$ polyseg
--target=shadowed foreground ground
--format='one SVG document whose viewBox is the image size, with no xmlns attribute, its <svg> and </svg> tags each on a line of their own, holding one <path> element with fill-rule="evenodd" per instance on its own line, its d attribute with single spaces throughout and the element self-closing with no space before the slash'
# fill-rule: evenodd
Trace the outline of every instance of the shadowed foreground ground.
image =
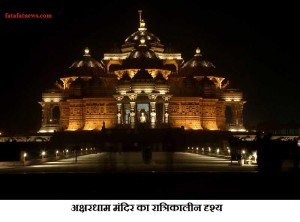
<svg viewBox="0 0 300 222">
<path fill-rule="evenodd" d="M 81 157 L 74 164 L 74 158 L 32 166 L 5 168 L 0 169 L 1 186 L 0 191 L 1 199 L 300 199 L 299 185 L 298 174 L 286 173 L 274 175 L 262 175 L 256 172 L 256 166 L 245 166 L 229 165 L 229 160 L 186 153 L 178 153 L 171 155 L 164 153 L 154 153 L 149 165 L 144 163 L 140 153 L 115 154 L 101 153 Z"/>
</svg>

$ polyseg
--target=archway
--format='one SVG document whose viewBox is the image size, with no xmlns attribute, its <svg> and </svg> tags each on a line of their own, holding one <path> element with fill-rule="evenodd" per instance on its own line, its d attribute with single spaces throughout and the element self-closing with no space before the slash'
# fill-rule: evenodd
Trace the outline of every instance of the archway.
<svg viewBox="0 0 300 222">
<path fill-rule="evenodd" d="M 60 111 L 59 106 L 55 106 L 54 108 L 53 106 L 52 113 L 52 122 L 50 118 L 50 122 L 54 124 L 58 124 L 60 120 Z"/>
<path fill-rule="evenodd" d="M 233 115 L 231 106 L 226 106 L 225 112 L 226 124 L 233 124 Z"/>
</svg>

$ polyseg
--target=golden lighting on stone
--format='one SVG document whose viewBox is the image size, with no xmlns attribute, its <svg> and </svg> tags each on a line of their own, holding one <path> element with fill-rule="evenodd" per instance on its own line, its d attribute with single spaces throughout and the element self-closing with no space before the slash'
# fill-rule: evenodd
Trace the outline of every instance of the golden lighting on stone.
<svg viewBox="0 0 300 222">
<path fill-rule="evenodd" d="M 110 66 L 113 65 L 122 65 L 122 60 L 114 60 L 110 59 L 107 64 L 106 67 L 107 70 L 110 71 Z"/>
<path fill-rule="evenodd" d="M 139 70 L 140 69 L 127 69 L 123 70 L 118 70 L 114 72 L 114 73 L 117 77 L 119 81 L 123 76 L 126 72 L 127 73 L 131 79 L 132 79 Z"/>
<path fill-rule="evenodd" d="M 90 130 L 94 130 L 98 127 L 93 127 L 85 126 L 83 130 L 92 131 Z"/>
<path fill-rule="evenodd" d="M 175 53 L 173 48 L 165 47 L 157 36 L 147 31 L 145 22 L 142 16 L 142 10 L 139 10 L 139 24 L 138 31 L 130 35 L 120 47 L 115 47 L 99 61 L 95 61 L 90 56 L 90 50 L 86 47 L 84 51 L 84 59 L 76 62 L 76 66 L 71 65 L 72 71 L 68 76 L 66 71 L 56 84 L 56 88 L 52 91 L 47 91 L 42 94 L 42 99 L 39 103 L 42 109 L 42 125 L 38 133 L 46 133 L 64 130 L 68 131 L 97 130 L 116 127 L 120 124 L 134 129 L 140 121 L 140 106 L 148 107 L 147 116 L 147 122 L 151 123 L 151 128 L 159 128 L 166 124 L 171 127 L 182 128 L 189 130 L 228 130 L 240 132 L 245 131 L 243 124 L 243 95 L 239 90 L 228 88 L 229 82 L 218 73 L 212 72 L 215 67 L 211 62 L 202 58 L 200 47 L 195 48 L 195 56 L 185 62 L 180 53 Z M 232 123 L 227 123 L 225 113 L 226 108 L 230 108 L 232 115 Z M 82 68 L 87 64 L 91 72 L 83 72 Z M 141 69 L 146 70 L 150 75 L 142 73 L 134 78 Z M 136 56 L 138 50 L 141 56 Z"/>
<path fill-rule="evenodd" d="M 63 89 L 68 89 L 71 83 L 77 79 L 79 77 L 75 76 L 70 76 L 72 77 L 60 78 L 60 79 L 63 83 Z"/>
<path fill-rule="evenodd" d="M 241 128 L 238 127 L 234 128 L 229 128 L 229 131 L 234 132 L 244 132 L 248 131 L 244 128 Z"/>
<path fill-rule="evenodd" d="M 140 28 L 144 28 L 146 25 L 144 20 L 141 20 L 140 24 Z"/>
<path fill-rule="evenodd" d="M 222 77 L 210 76 L 206 76 L 212 81 L 213 81 L 216 86 L 216 87 L 220 89 L 225 88 L 225 86 L 222 86 L 222 82 L 226 79 Z"/>
<path fill-rule="evenodd" d="M 140 25 L 138 30 L 141 31 L 145 31 L 146 30 L 146 26 L 145 22 L 142 18 L 142 10 L 138 10 L 139 16 L 139 21 Z"/>
<path fill-rule="evenodd" d="M 166 60 L 164 60 L 163 63 L 165 65 L 169 65 L 167 64 L 174 65 L 176 68 L 177 73 L 179 69 L 179 66 L 178 61 L 174 59 L 169 59 L 171 60 L 168 59 Z"/>
</svg>

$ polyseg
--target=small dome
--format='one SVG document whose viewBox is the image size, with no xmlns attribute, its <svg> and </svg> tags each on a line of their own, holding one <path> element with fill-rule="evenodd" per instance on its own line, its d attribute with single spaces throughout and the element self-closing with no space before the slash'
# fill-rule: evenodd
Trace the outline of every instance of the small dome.
<svg viewBox="0 0 300 222">
<path fill-rule="evenodd" d="M 186 62 L 186 64 L 185 62 L 181 68 L 181 72 L 182 74 L 191 75 L 198 75 L 205 76 L 214 74 L 215 70 L 216 72 L 216 67 L 209 61 L 206 60 L 202 57 L 200 48 L 199 47 L 196 49 L 196 53 L 193 58 Z"/>
<path fill-rule="evenodd" d="M 84 76 L 90 76 L 99 75 L 103 73 L 104 72 L 104 68 L 102 64 L 96 60 L 91 57 L 89 53 L 89 49 L 87 48 L 85 48 L 83 57 L 82 59 L 75 62 L 70 66 L 68 70 L 67 75 Z"/>
</svg>

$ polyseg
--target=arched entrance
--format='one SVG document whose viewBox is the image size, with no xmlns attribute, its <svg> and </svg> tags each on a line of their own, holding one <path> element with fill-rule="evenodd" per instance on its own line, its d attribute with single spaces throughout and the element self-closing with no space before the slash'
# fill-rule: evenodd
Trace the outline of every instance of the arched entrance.
<svg viewBox="0 0 300 222">
<path fill-rule="evenodd" d="M 226 124 L 233 124 L 233 115 L 231 106 L 226 106 L 225 112 Z"/>
<path fill-rule="evenodd" d="M 50 119 L 50 123 L 55 124 L 59 124 L 60 118 L 60 110 L 59 106 L 54 106 L 52 110 L 52 117 Z"/>
</svg>

